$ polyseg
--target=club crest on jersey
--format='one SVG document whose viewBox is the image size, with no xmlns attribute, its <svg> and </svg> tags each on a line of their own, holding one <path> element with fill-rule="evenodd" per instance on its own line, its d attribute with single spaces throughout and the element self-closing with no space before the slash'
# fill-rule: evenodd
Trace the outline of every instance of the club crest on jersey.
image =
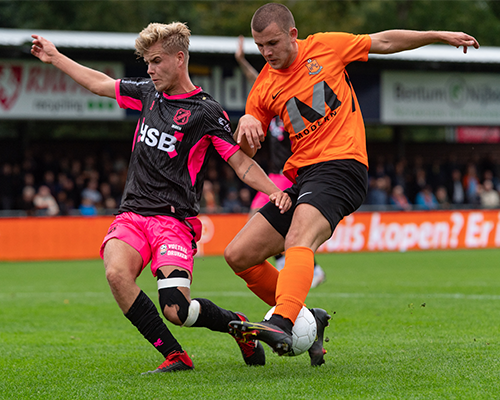
<svg viewBox="0 0 500 400">
<path fill-rule="evenodd" d="M 323 67 L 319 65 L 317 61 L 314 59 L 308 59 L 307 62 L 306 66 L 309 71 L 309 75 L 315 75 L 319 73 L 322 69 Z"/>
<path fill-rule="evenodd" d="M 175 123 L 179 125 L 185 125 L 188 121 L 191 115 L 191 111 L 190 110 L 186 110 L 181 108 L 181 109 L 178 110 L 173 118 Z"/>
</svg>

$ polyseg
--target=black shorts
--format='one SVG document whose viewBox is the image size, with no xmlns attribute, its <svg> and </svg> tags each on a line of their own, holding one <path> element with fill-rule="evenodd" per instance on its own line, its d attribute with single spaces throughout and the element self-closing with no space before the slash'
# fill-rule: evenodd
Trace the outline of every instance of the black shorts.
<svg viewBox="0 0 500 400">
<path fill-rule="evenodd" d="M 279 208 L 270 202 L 258 210 L 284 238 L 287 234 L 290 226 L 295 208 L 298 204 L 307 203 L 318 209 L 329 222 L 333 233 L 336 226 L 344 217 L 352 213 L 361 206 L 367 194 L 368 182 L 368 174 L 366 166 L 355 160 L 334 160 L 320 163 L 300 168 L 296 179 L 297 183 L 284 191 L 289 194 L 292 201 L 292 207 L 286 213 L 281 214 Z"/>
</svg>

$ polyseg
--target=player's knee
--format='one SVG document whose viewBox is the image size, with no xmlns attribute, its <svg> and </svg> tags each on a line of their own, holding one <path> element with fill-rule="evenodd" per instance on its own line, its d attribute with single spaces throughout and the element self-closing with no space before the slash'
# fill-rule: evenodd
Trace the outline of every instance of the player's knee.
<svg viewBox="0 0 500 400">
<path fill-rule="evenodd" d="M 167 278 L 160 270 L 157 271 L 158 285 L 159 301 L 162 312 L 167 320 L 176 325 L 183 325 L 188 317 L 189 313 L 190 303 L 186 297 L 179 289 L 179 287 L 190 287 L 190 281 L 187 272 L 178 270 L 173 271 Z"/>
<path fill-rule="evenodd" d="M 109 263 L 105 265 L 105 273 L 108 284 L 112 287 L 116 287 L 120 286 L 122 282 L 126 279 L 124 272 L 120 266 L 116 264 L 110 263 Z"/>
<path fill-rule="evenodd" d="M 236 273 L 240 272 L 247 268 L 243 265 L 243 257 L 241 256 L 241 252 L 236 251 L 235 246 L 234 246 L 230 243 L 226 248 L 224 252 L 224 257 L 229 266 L 232 268 L 235 273 Z"/>
</svg>

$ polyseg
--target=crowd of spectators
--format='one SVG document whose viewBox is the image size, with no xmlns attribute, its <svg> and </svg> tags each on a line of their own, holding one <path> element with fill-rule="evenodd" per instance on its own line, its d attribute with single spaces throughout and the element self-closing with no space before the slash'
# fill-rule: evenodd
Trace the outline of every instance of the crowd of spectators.
<svg viewBox="0 0 500 400">
<path fill-rule="evenodd" d="M 21 162 L 2 162 L 0 173 L 0 215 L 52 216 L 57 215 L 99 215 L 116 213 L 120 203 L 127 172 L 127 156 L 112 154 L 105 151 L 72 154 L 54 156 L 47 152 L 27 151 Z M 418 156 L 411 160 L 401 159 L 395 162 L 389 161 L 382 156 L 376 156 L 369 171 L 369 188 L 367 197 L 362 209 L 371 210 L 427 210 L 461 208 L 500 208 L 500 162 L 489 157 L 472 160 L 459 160 L 448 155 L 447 159 L 435 159 L 430 163 L 425 163 L 422 157 Z M 230 167 L 220 159 L 212 157 L 204 185 L 201 205 L 203 213 L 217 213 L 222 212 L 243 213 L 248 212 L 255 192 L 241 182 Z M 266 154 L 257 160 L 266 170 Z"/>
<path fill-rule="evenodd" d="M 89 215 L 108 214 L 116 211 L 120 203 L 127 171 L 127 162 L 124 157 L 113 158 L 107 153 L 81 155 L 56 157 L 49 152 L 39 154 L 28 150 L 20 163 L 4 162 L 1 167 L 0 176 L 0 209 L 3 215 L 49 216 L 62 215 Z"/>
<path fill-rule="evenodd" d="M 394 163 L 385 162 L 380 156 L 369 171 L 369 188 L 365 206 L 372 209 L 411 210 L 426 210 L 468 208 L 483 208 L 487 209 L 500 208 L 500 163 L 489 156 L 473 160 L 459 160 L 454 154 L 448 154 L 446 159 L 434 159 L 429 163 L 424 163 L 422 156 L 417 156 L 410 162 L 405 159 L 401 159 Z"/>
</svg>

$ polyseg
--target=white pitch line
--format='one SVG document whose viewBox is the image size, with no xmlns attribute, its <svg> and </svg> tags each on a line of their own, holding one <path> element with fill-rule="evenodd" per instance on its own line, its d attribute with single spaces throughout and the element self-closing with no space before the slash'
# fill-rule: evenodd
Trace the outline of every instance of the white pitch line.
<svg viewBox="0 0 500 400">
<path fill-rule="evenodd" d="M 377 299 L 416 298 L 424 299 L 429 298 L 446 299 L 496 301 L 500 301 L 500 295 L 451 293 L 339 293 L 309 292 L 308 298 L 373 298 Z M 111 293 L 95 292 L 82 292 L 78 293 L 72 292 L 15 292 L 0 293 L 0 299 L 33 298 L 37 298 L 44 300 L 58 298 L 104 298 L 112 300 Z M 242 297 L 247 298 L 256 297 L 251 291 L 212 292 L 198 291 L 194 290 L 191 297 L 204 297 L 208 298 L 221 297 Z M 151 292 L 147 291 L 148 296 L 155 296 L 157 292 Z"/>
<path fill-rule="evenodd" d="M 500 295 L 487 295 L 473 294 L 451 293 L 323 293 L 310 292 L 307 298 L 321 298 L 319 297 L 337 298 L 412 298 L 416 297 L 421 298 L 432 298 L 453 299 L 476 300 L 500 300 Z M 214 297 L 254 297 L 255 295 L 250 292 L 195 292 L 197 293 L 191 293 L 197 297 L 205 297 L 209 298 Z"/>
</svg>

